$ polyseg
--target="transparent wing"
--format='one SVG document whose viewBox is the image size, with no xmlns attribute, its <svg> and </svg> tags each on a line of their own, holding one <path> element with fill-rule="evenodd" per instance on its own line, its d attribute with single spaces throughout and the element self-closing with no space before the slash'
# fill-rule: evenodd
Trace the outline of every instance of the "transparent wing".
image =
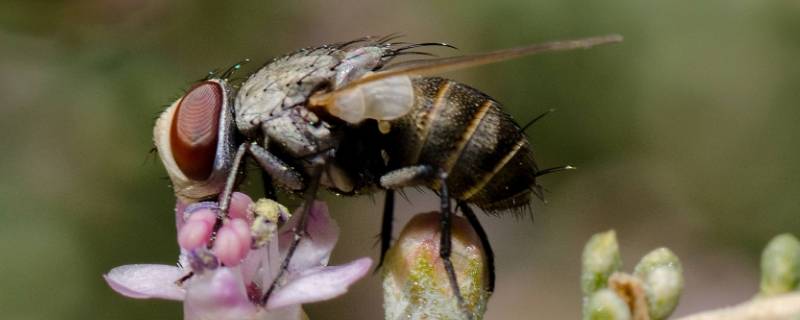
<svg viewBox="0 0 800 320">
<path fill-rule="evenodd" d="M 413 60 L 394 64 L 381 71 L 367 74 L 334 91 L 318 94 L 310 98 L 311 107 L 323 107 L 331 114 L 351 123 L 357 123 L 365 119 L 390 120 L 400 117 L 413 107 L 414 99 L 410 76 L 418 76 L 436 74 L 489 64 L 545 52 L 587 49 L 598 45 L 621 42 L 624 37 L 613 34 L 603 36 L 543 43 L 464 56 Z"/>
<path fill-rule="evenodd" d="M 603 36 L 543 43 L 493 51 L 484 53 L 462 56 L 426 59 L 408 61 L 395 64 L 384 70 L 367 75 L 350 83 L 342 89 L 355 86 L 385 78 L 404 74 L 411 75 L 428 75 L 441 73 L 509 60 L 529 55 L 547 52 L 580 49 L 587 49 L 598 45 L 621 42 L 624 38 L 620 35 L 613 34 Z"/>
</svg>

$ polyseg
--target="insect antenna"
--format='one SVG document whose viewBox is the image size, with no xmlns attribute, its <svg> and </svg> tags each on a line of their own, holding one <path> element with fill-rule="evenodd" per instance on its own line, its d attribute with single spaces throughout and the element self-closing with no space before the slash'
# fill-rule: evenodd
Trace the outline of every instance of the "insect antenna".
<svg viewBox="0 0 800 320">
<path fill-rule="evenodd" d="M 543 118 L 556 110 L 552 108 L 531 120 L 522 127 L 519 131 L 522 132 L 526 131 L 526 130 L 539 120 Z"/>
</svg>

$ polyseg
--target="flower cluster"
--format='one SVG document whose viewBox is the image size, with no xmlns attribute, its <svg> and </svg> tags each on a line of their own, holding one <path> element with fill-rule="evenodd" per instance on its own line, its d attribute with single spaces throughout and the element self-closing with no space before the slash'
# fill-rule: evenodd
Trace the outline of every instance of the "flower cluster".
<svg viewBox="0 0 800 320">
<path fill-rule="evenodd" d="M 304 319 L 301 304 L 331 299 L 345 293 L 349 286 L 366 275 L 371 265 L 370 258 L 361 258 L 341 266 L 327 267 L 329 257 L 338 237 L 338 227 L 328 214 L 327 206 L 321 202 L 314 202 L 308 217 L 307 236 L 301 240 L 287 271 L 267 302 L 263 303 L 264 291 L 273 283 L 294 236 L 293 230 L 298 219 L 291 218 L 286 208 L 271 200 L 262 199 L 255 203 L 246 195 L 236 192 L 232 198 L 228 216 L 219 226 L 217 218 L 218 206 L 213 202 L 204 202 L 187 205 L 179 202 L 176 208 L 176 223 L 178 230 L 178 242 L 181 248 L 178 266 L 147 264 L 127 265 L 115 268 L 104 276 L 109 285 L 120 294 L 134 298 L 156 298 L 183 301 L 185 320 L 210 319 Z"/>
<path fill-rule="evenodd" d="M 611 319 L 618 320 L 633 319 L 656 320 L 667 319 L 676 308 L 683 290 L 684 281 L 682 267 L 678 257 L 670 250 L 664 247 L 653 250 L 640 259 L 631 275 L 620 271 L 622 262 L 615 231 L 611 230 L 593 235 L 585 245 L 582 257 L 582 269 L 581 280 L 583 295 L 583 319 Z"/>
</svg>

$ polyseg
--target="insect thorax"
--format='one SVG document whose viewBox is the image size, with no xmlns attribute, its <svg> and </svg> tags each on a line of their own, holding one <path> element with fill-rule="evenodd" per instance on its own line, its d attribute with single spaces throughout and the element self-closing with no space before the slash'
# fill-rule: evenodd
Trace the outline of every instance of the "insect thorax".
<svg viewBox="0 0 800 320">
<path fill-rule="evenodd" d="M 318 90 L 340 86 L 378 66 L 385 48 L 372 46 L 343 49 L 332 46 L 324 46 L 313 49 L 305 49 L 274 60 L 249 77 L 241 86 L 235 104 L 236 124 L 240 132 L 251 136 L 261 134 L 273 143 L 277 143 L 293 155 L 299 157 L 315 153 L 322 148 L 330 147 L 332 137 L 326 125 L 320 121 L 316 115 L 306 109 L 306 104 L 311 94 Z"/>
</svg>

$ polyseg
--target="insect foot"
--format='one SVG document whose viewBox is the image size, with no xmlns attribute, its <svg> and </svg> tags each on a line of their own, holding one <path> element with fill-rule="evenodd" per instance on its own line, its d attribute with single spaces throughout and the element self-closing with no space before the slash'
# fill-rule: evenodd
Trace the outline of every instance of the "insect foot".
<svg viewBox="0 0 800 320">
<path fill-rule="evenodd" d="M 460 217 L 453 217 L 452 234 L 452 253 L 451 257 L 464 303 L 464 311 L 458 304 L 439 254 L 440 239 L 439 224 L 440 214 L 436 212 L 417 214 L 404 228 L 397 241 L 387 253 L 383 276 L 384 301 L 385 319 L 482 319 L 490 296 L 488 289 L 488 270 L 481 241 L 465 219 Z"/>
<path fill-rule="evenodd" d="M 221 224 L 217 222 L 218 204 L 211 202 L 196 203 L 188 206 L 178 203 L 176 211 L 176 220 L 181 251 L 178 266 L 147 264 L 124 265 L 113 269 L 103 276 L 113 290 L 125 296 L 140 299 L 154 298 L 183 301 L 184 319 L 190 320 L 205 319 L 232 320 L 237 319 L 306 319 L 301 304 L 332 299 L 345 293 L 348 287 L 366 275 L 372 263 L 370 258 L 361 258 L 340 266 L 327 266 L 329 256 L 338 238 L 339 228 L 329 215 L 326 205 L 322 202 L 314 202 L 310 211 L 307 228 L 310 236 L 300 243 L 280 285 L 274 292 L 266 305 L 260 303 L 266 287 L 270 286 L 278 273 L 279 265 L 291 242 L 296 219 L 289 218 L 286 208 L 271 200 L 260 200 L 255 203 L 243 193 L 233 193 L 229 214 Z"/>
</svg>

